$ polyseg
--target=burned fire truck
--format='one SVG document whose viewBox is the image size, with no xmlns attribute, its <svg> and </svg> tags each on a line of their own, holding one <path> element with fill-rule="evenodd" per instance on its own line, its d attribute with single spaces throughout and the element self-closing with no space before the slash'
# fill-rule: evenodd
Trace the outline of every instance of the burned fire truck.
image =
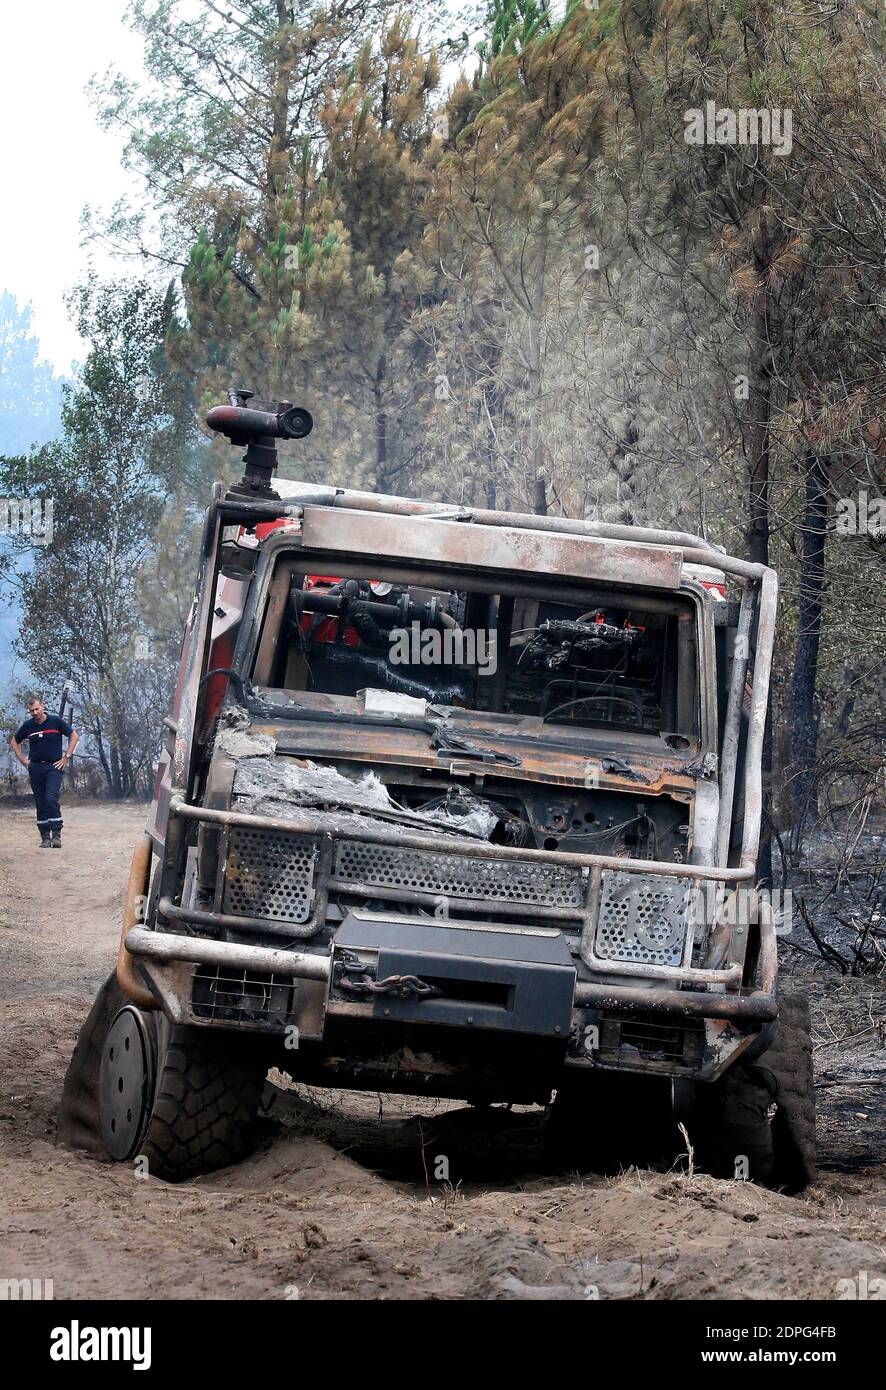
<svg viewBox="0 0 886 1390">
<path fill-rule="evenodd" d="M 145 1158 L 152 1173 L 172 1181 L 236 1161 L 250 1149 L 268 1068 L 278 1066 L 298 1083 L 461 1099 L 472 1105 L 546 1106 L 542 1161 L 582 1169 L 670 1159 L 686 1141 L 708 1170 L 799 1190 L 814 1172 L 814 1112 L 808 1016 L 802 998 L 778 994 L 776 920 L 756 881 L 762 810 L 761 768 L 777 596 L 776 574 L 682 532 L 501 512 L 276 480 L 276 440 L 304 437 L 312 425 L 307 411 L 233 392 L 207 423 L 245 451 L 243 481 L 215 489 L 206 514 L 199 572 L 145 835 L 134 851 L 117 963 L 82 1029 L 66 1079 L 58 1137 L 122 1162 Z"/>
</svg>

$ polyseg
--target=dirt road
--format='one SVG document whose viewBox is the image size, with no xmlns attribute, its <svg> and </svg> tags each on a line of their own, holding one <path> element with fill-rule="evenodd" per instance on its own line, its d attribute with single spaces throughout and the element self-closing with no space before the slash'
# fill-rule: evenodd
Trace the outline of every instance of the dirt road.
<svg viewBox="0 0 886 1390">
<path fill-rule="evenodd" d="M 800 1199 L 770 1193 L 747 1184 L 632 1170 L 614 1179 L 538 1177 L 520 1160 L 520 1124 L 529 1132 L 533 1117 L 503 1119 L 488 1133 L 463 1134 L 463 1112 L 387 1098 L 276 1092 L 265 1139 L 255 1155 L 238 1167 L 176 1187 L 54 1146 L 55 1116 L 67 1060 L 92 996 L 112 964 L 119 928 L 119 906 L 132 846 L 144 820 L 143 808 L 68 805 L 63 851 L 40 851 L 29 812 L 0 808 L 0 946 L 4 966 L 0 1018 L 0 1278 L 53 1279 L 55 1298 L 665 1299 L 846 1298 L 861 1275 L 886 1277 L 886 1168 L 882 1165 L 886 1071 L 875 1020 L 884 1014 L 883 990 L 852 980 L 837 987 L 817 973 L 804 982 L 815 1004 L 824 1166 L 819 1185 Z M 432 1162 L 440 1150 L 455 1156 L 448 1185 L 436 1180 Z"/>
</svg>

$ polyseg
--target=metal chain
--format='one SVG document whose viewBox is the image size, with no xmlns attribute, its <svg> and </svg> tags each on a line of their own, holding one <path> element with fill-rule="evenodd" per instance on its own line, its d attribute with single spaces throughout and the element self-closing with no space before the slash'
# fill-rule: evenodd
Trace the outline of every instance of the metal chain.
<svg viewBox="0 0 886 1390">
<path fill-rule="evenodd" d="M 381 981 L 375 981 L 365 974 L 356 979 L 341 979 L 339 986 L 343 990 L 354 993 L 393 994 L 400 998 L 406 999 L 411 996 L 426 997 L 441 994 L 440 990 L 414 975 L 393 975 Z"/>
</svg>

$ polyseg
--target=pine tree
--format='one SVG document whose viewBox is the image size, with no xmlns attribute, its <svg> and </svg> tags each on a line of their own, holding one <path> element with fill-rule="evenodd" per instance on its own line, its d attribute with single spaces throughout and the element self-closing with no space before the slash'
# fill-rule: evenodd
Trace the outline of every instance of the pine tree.
<svg viewBox="0 0 886 1390">
<path fill-rule="evenodd" d="M 429 213 L 432 225 L 427 248 L 476 301 L 498 301 L 514 325 L 508 355 L 513 374 L 505 387 L 511 394 L 517 434 L 513 441 L 513 462 L 525 481 L 515 489 L 539 513 L 548 510 L 551 461 L 546 449 L 545 359 L 549 318 L 564 283 L 560 268 L 572 261 L 571 293 L 582 274 L 581 212 L 587 196 L 587 179 L 598 149 L 600 97 L 599 52 L 585 11 L 575 9 L 562 24 L 552 24 L 545 6 L 493 0 L 487 65 L 474 83 L 461 82 L 449 102 L 450 139 L 439 163 Z"/>
<path fill-rule="evenodd" d="M 198 376 L 201 405 L 232 384 L 247 385 L 277 400 L 300 396 L 318 421 L 314 434 L 296 457 L 309 475 L 385 485 L 408 470 L 411 451 L 394 429 L 410 396 L 409 373 L 397 367 L 399 333 L 415 306 L 419 285 L 406 246 L 418 233 L 419 163 L 430 142 L 430 98 L 439 76 L 433 55 L 423 56 L 406 20 L 383 21 L 396 7 L 388 0 L 343 0 L 305 12 L 282 2 L 180 7 L 152 0 L 136 0 L 133 17 L 148 43 L 148 66 L 157 88 L 146 96 L 115 75 L 96 88 L 104 120 L 130 129 L 129 159 L 145 174 L 160 227 L 159 241 L 150 242 L 145 218 L 120 209 L 107 233 L 182 268 L 186 314 L 170 351 Z M 449 50 L 458 53 L 464 39 L 448 36 Z"/>
<path fill-rule="evenodd" d="M 815 759 L 828 500 L 838 474 L 841 487 L 882 448 L 876 422 L 883 412 L 883 375 L 872 344 L 882 335 L 882 191 L 875 188 L 884 152 L 883 101 L 876 56 L 849 16 L 829 15 L 813 26 L 787 7 L 734 6 L 721 13 L 683 4 L 632 4 L 612 45 L 613 120 L 619 119 L 623 138 L 607 154 L 615 176 L 608 189 L 625 191 L 625 226 L 638 254 L 657 268 L 661 282 L 702 287 L 710 305 L 706 313 L 684 315 L 676 340 L 703 342 L 711 357 L 734 363 L 734 354 L 723 354 L 724 336 L 740 346 L 745 360 L 736 380 L 732 459 L 745 474 L 745 534 L 749 557 L 768 564 L 773 558 L 785 574 L 784 627 L 795 638 L 792 658 L 777 668 L 775 694 L 791 733 L 781 753 L 791 767 L 799 810 L 814 806 L 810 778 Z M 729 124 L 743 108 L 793 116 L 793 142 L 742 144 Z M 700 115 L 708 103 L 721 114 L 714 140 L 699 146 L 687 139 L 693 109 Z M 854 190 L 851 214 L 844 200 L 848 177 Z M 729 274 L 726 287 L 718 280 L 718 265 Z"/>
<path fill-rule="evenodd" d="M 326 141 L 328 180 L 337 188 L 356 273 L 374 289 L 371 297 L 342 329 L 344 377 L 358 418 L 367 419 L 374 442 L 373 486 L 382 491 L 409 484 L 411 470 L 416 470 L 422 432 L 416 412 L 420 346 L 409 325 L 411 317 L 433 284 L 415 254 L 424 226 L 423 206 L 438 145 L 434 138 L 432 100 L 440 79 L 435 52 L 423 55 L 407 21 L 398 16 L 383 30 L 378 44 L 367 42 L 352 69 L 345 74 L 319 114 Z"/>
</svg>

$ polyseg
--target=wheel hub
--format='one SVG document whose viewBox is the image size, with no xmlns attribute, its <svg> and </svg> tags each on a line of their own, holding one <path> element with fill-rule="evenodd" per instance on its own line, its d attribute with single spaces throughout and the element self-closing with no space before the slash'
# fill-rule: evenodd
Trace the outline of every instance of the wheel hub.
<svg viewBox="0 0 886 1390">
<path fill-rule="evenodd" d="M 152 1046 L 144 1016 L 135 1007 L 127 1006 L 118 1013 L 108 1032 L 102 1054 L 99 1078 L 99 1108 L 101 1137 L 107 1151 L 116 1160 L 121 1161 L 134 1156 L 146 1128 L 152 1103 L 154 1067 Z"/>
</svg>

